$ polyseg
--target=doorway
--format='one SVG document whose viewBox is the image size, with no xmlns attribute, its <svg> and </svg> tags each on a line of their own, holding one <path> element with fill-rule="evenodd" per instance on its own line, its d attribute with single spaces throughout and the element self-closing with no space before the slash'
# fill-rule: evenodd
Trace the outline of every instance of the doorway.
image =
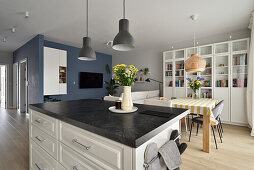
<svg viewBox="0 0 254 170">
<path fill-rule="evenodd" d="M 27 72 L 27 61 L 26 59 L 19 62 L 19 69 L 18 74 L 19 72 L 18 81 L 19 82 L 18 85 L 19 85 L 18 92 L 18 108 L 19 112 L 23 112 L 28 113 L 28 96 L 27 98 L 28 89 Z"/>
<path fill-rule="evenodd" d="M 7 105 L 7 94 L 6 96 L 7 92 L 6 92 L 7 90 L 7 83 L 6 85 L 7 81 L 6 82 L 7 78 L 7 69 L 6 65 L 0 65 L 0 107 L 6 109 Z"/>
<path fill-rule="evenodd" d="M 18 98 L 18 63 L 14 63 L 13 66 L 13 108 L 17 108 L 18 110 L 19 106 L 18 101 L 19 101 Z"/>
</svg>

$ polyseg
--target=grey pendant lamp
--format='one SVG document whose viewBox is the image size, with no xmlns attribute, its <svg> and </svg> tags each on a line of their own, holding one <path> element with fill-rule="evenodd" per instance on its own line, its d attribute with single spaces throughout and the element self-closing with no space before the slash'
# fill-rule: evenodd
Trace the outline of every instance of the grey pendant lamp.
<svg viewBox="0 0 254 170">
<path fill-rule="evenodd" d="M 132 36 L 129 32 L 129 20 L 125 19 L 125 0 L 123 0 L 123 19 L 120 19 L 119 22 L 119 32 L 115 37 L 113 41 L 113 46 L 111 47 L 115 50 L 120 51 L 129 51 L 134 49 L 135 48 L 134 44 L 134 40 Z"/>
<path fill-rule="evenodd" d="M 86 37 L 83 37 L 83 45 L 79 52 L 78 59 L 81 60 L 91 61 L 96 60 L 96 55 L 94 50 L 92 49 L 91 44 L 91 39 L 92 38 L 88 37 L 88 10 L 89 5 L 88 7 L 88 0 L 86 0 L 87 2 L 86 6 L 87 8 L 86 29 Z"/>
</svg>

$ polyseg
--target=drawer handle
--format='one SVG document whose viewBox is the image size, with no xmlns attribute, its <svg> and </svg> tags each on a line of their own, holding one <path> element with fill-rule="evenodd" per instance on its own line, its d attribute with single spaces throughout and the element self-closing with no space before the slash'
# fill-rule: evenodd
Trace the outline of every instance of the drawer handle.
<svg viewBox="0 0 254 170">
<path fill-rule="evenodd" d="M 36 162 L 35 165 L 38 169 L 39 170 L 44 170 L 44 168 L 40 168 L 40 167 Z"/>
<path fill-rule="evenodd" d="M 72 141 L 75 145 L 75 143 L 83 147 L 87 150 L 88 150 L 92 147 L 90 146 L 86 146 L 79 142 L 78 141 L 77 139 L 73 139 Z"/>
<path fill-rule="evenodd" d="M 47 124 L 47 122 L 45 121 L 41 121 L 41 119 L 36 119 L 35 122 L 39 124 Z"/>
<path fill-rule="evenodd" d="M 41 119 L 37 119 L 34 121 L 40 124 L 43 123 L 39 120 Z"/>
<path fill-rule="evenodd" d="M 46 141 L 44 140 L 46 139 L 42 139 L 38 136 L 34 137 L 40 142 Z"/>
<path fill-rule="evenodd" d="M 76 165 L 72 167 L 72 170 L 78 170 L 78 165 Z"/>
</svg>

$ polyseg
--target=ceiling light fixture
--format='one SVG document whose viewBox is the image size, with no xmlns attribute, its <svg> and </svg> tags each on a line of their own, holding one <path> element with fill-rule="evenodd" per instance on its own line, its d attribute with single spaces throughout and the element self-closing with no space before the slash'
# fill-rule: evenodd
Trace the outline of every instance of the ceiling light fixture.
<svg viewBox="0 0 254 170">
<path fill-rule="evenodd" d="M 86 25 L 86 37 L 83 37 L 83 45 L 79 52 L 78 59 L 81 60 L 91 61 L 96 60 L 96 55 L 94 50 L 92 49 L 91 44 L 91 39 L 88 35 L 88 13 L 89 15 L 88 8 L 88 0 L 86 1 L 87 3 L 86 2 L 87 8 Z"/>
<path fill-rule="evenodd" d="M 203 72 L 205 70 L 206 64 L 206 60 L 202 58 L 197 54 L 193 53 L 195 54 L 190 55 L 192 56 L 186 60 L 185 63 L 184 62 L 186 72 Z M 191 19 L 194 21 L 198 19 L 198 15 L 193 15 L 192 14 Z M 194 30 L 194 42 L 193 44 L 195 49 L 196 41 L 196 35 Z M 197 44 L 198 46 L 198 41 Z"/>
<path fill-rule="evenodd" d="M 120 51 L 129 51 L 134 49 L 135 48 L 134 44 L 134 40 L 132 36 L 129 32 L 129 20 L 127 19 L 125 19 L 125 0 L 123 0 L 123 19 L 120 19 L 119 22 L 119 32 L 115 37 L 113 41 L 113 46 L 111 47 L 115 50 Z"/>
</svg>

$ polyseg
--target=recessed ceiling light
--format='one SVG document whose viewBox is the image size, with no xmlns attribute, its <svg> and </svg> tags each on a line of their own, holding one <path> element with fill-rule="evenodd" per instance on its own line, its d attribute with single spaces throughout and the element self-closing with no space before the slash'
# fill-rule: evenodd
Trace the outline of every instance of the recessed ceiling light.
<svg viewBox="0 0 254 170">
<path fill-rule="evenodd" d="M 7 38 L 5 37 L 3 37 L 2 41 L 5 42 L 7 42 Z"/>
<path fill-rule="evenodd" d="M 30 11 L 26 11 L 25 14 L 25 18 L 28 18 L 30 13 L 28 12 Z"/>
<path fill-rule="evenodd" d="M 16 28 L 14 26 L 12 29 L 11 27 L 11 32 L 14 33 L 16 32 Z"/>
</svg>

